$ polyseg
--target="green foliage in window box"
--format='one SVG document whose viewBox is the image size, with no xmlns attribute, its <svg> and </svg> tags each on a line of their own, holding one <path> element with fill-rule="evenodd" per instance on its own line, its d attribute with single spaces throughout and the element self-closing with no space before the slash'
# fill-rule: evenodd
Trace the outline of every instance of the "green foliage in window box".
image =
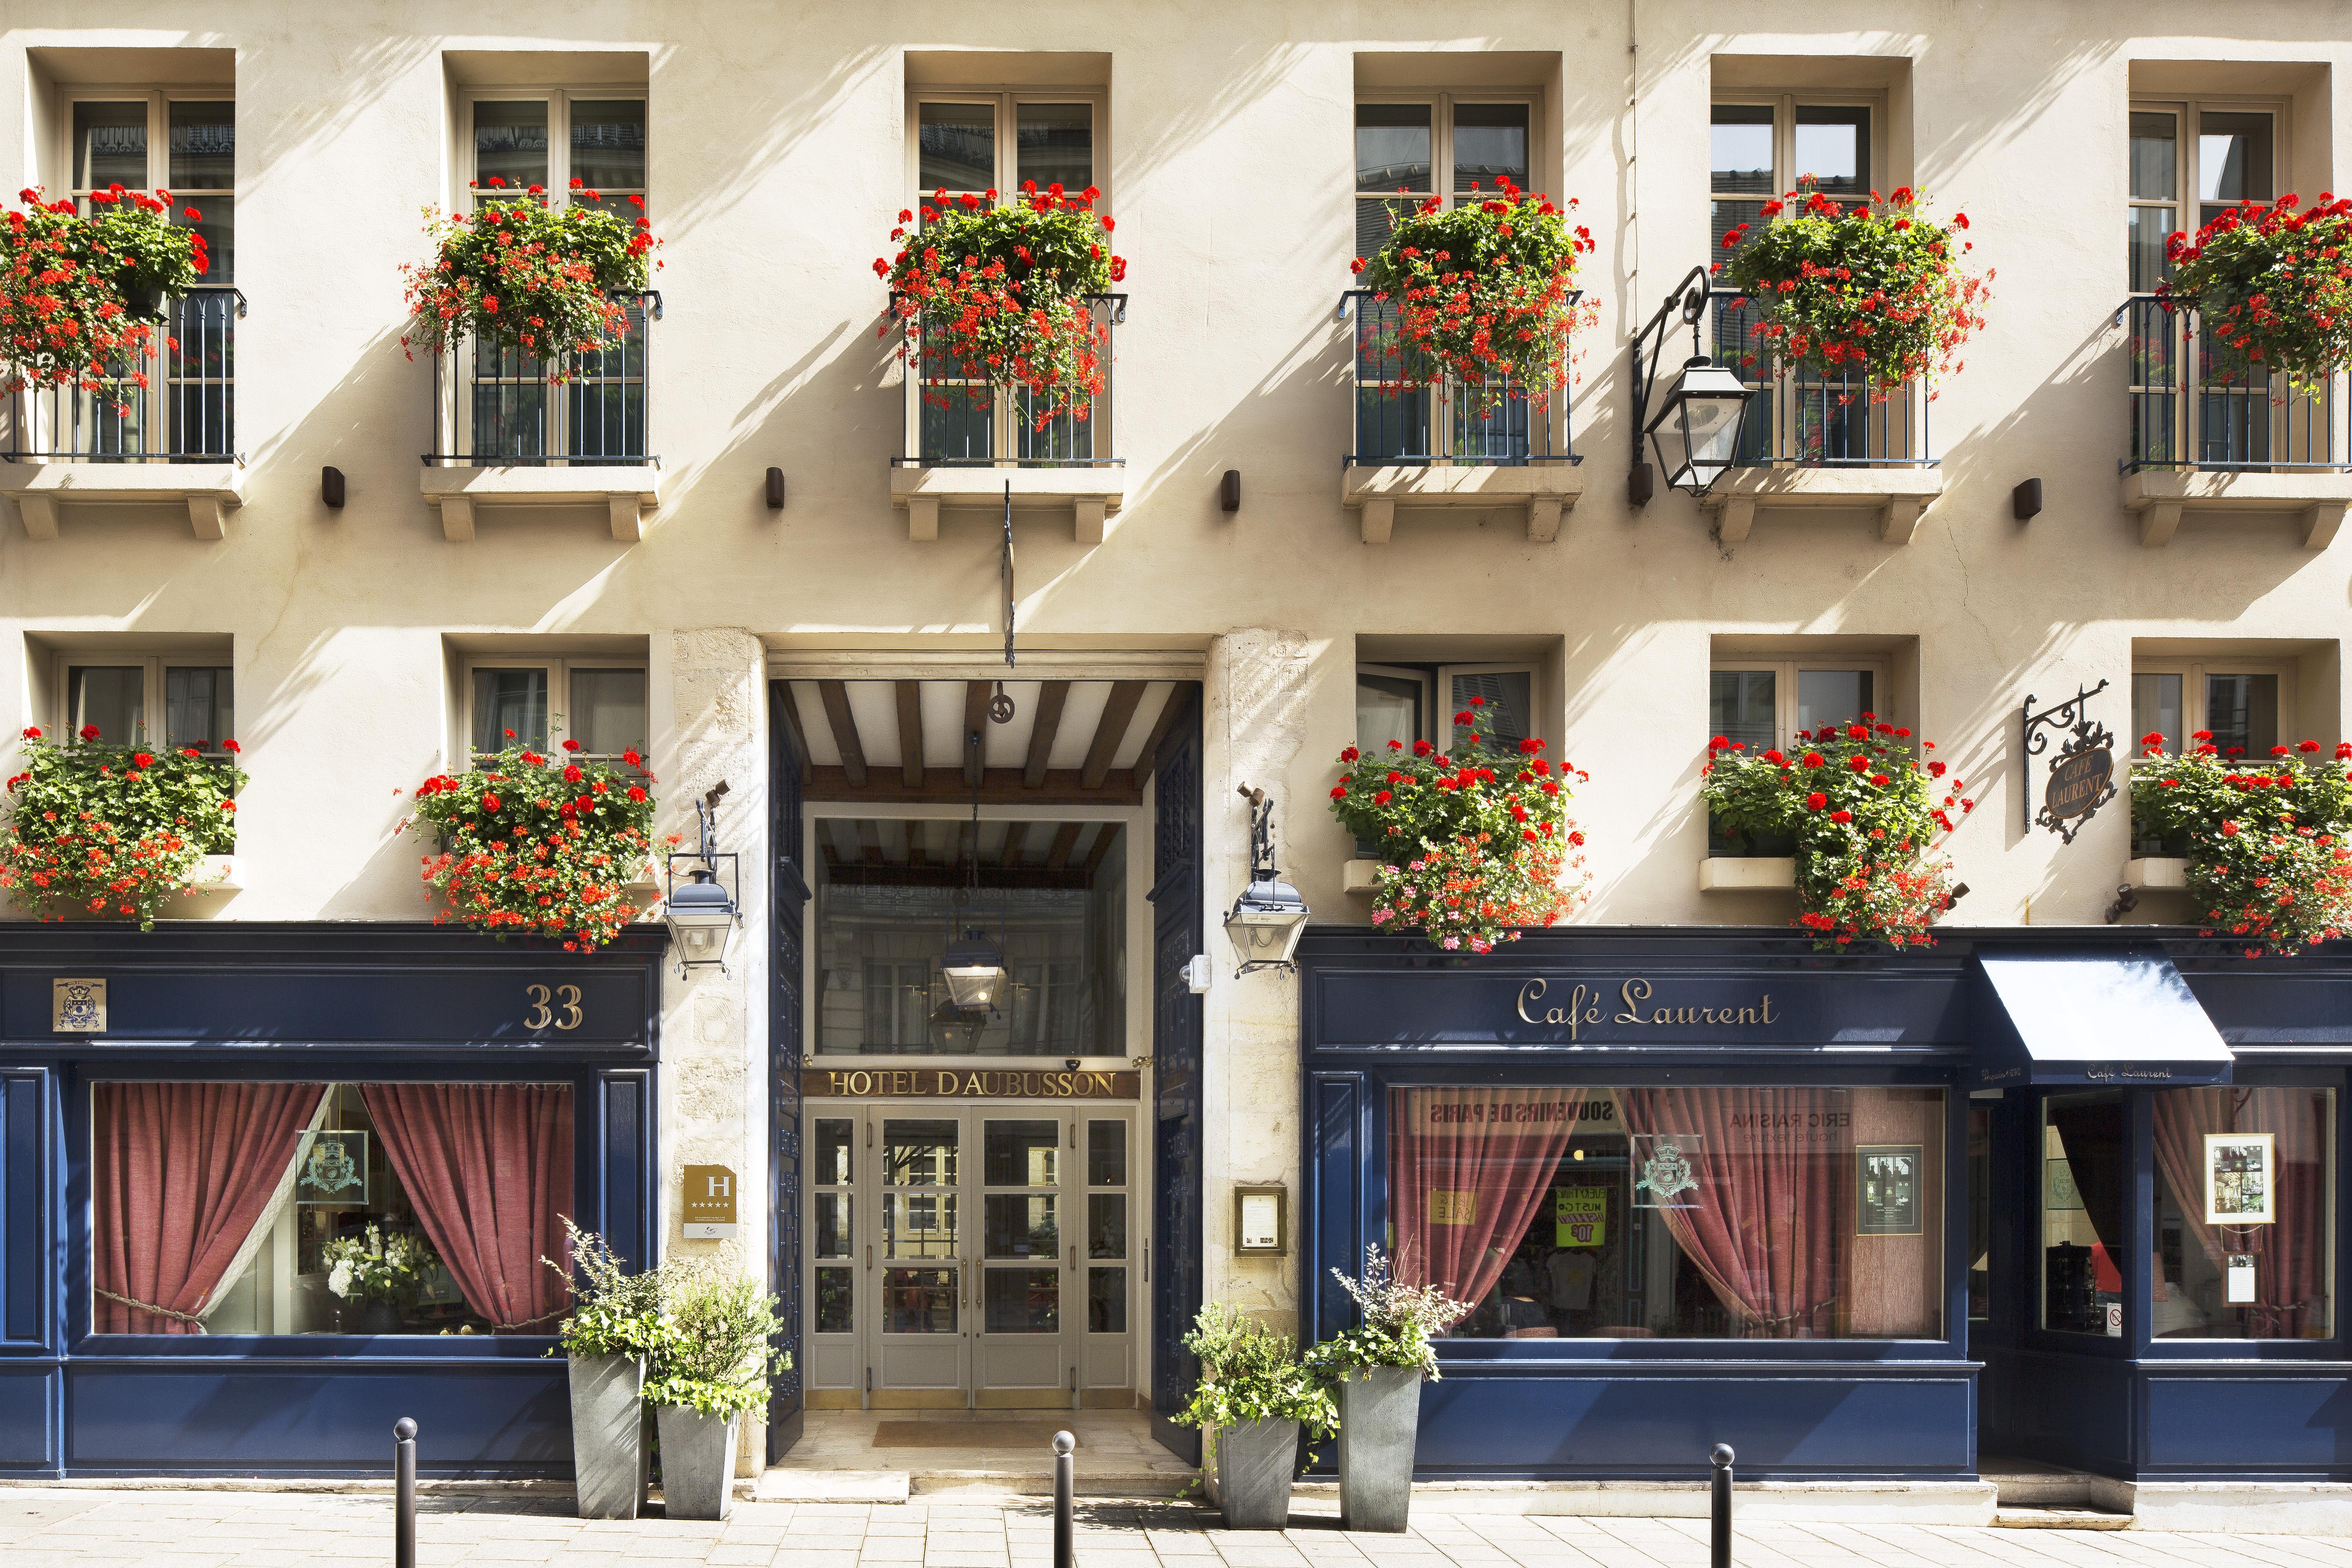
<svg viewBox="0 0 2352 1568">
<path fill-rule="evenodd" d="M 2316 392 L 2352 360 L 2352 200 L 2336 200 L 2301 212 L 2298 196 L 2289 193 L 2272 205 L 2250 201 L 2224 209 L 2192 237 L 2178 231 L 2168 237 L 2167 251 L 2174 271 L 2158 289 L 2159 300 L 2196 309 L 2207 342 L 2206 361 L 2224 363 L 2233 353 L 2259 369 L 2284 374 L 2299 391 Z"/>
<path fill-rule="evenodd" d="M 206 758 L 197 751 L 101 744 L 96 727 L 87 727 L 71 742 L 59 742 L 35 727 L 24 730 L 25 768 L 7 782 L 5 839 L 0 846 L 0 885 L 21 908 L 47 919 L 71 912 L 133 918 L 147 931 L 180 894 L 197 885 L 194 875 L 203 857 L 234 851 L 236 794 L 247 779 L 233 763 Z M 234 755 L 238 746 L 233 740 L 222 743 Z"/>
<path fill-rule="evenodd" d="M 2264 763 L 2251 763 L 2220 755 L 2210 731 L 2200 731 L 2186 756 L 2165 756 L 2161 733 L 2143 737 L 2143 758 L 2131 775 L 2132 819 L 2164 837 L 2185 840 L 2189 894 L 2198 901 L 2203 933 L 2240 942 L 2249 958 L 2264 952 L 2291 953 L 2352 931 L 2352 743 L 2338 743 L 2331 759 L 2315 741 L 2275 748 Z"/>
<path fill-rule="evenodd" d="M 202 234 L 171 223 L 169 193 L 143 194 L 115 185 L 89 196 L 90 216 L 79 215 L 70 198 L 49 203 L 37 186 L 18 193 L 26 208 L 0 215 L 0 355 L 9 363 L 8 386 L 66 386 L 121 397 L 124 387 L 147 387 L 144 366 L 152 353 L 159 300 L 185 293 L 209 268 Z"/>
</svg>

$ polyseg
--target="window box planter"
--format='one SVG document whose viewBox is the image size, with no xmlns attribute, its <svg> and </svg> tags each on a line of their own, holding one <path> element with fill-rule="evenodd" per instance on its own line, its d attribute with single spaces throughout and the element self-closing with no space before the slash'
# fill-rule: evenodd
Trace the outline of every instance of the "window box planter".
<svg viewBox="0 0 2352 1568">
<path fill-rule="evenodd" d="M 0 463 L 0 492 L 16 500 L 27 538 L 43 542 L 56 540 L 63 506 L 184 506 L 194 537 L 206 541 L 224 539 L 228 512 L 244 504 L 247 470 L 236 460 L 153 463 L 38 459 Z"/>
<path fill-rule="evenodd" d="M 1120 511 L 1126 499 L 1126 475 L 1121 467 L 1034 467 L 1008 462 L 1002 466 L 931 465 L 919 461 L 893 466 L 890 474 L 892 505 L 907 510 L 910 542 L 936 542 L 941 509 L 968 510 L 1001 518 L 1008 488 L 1015 512 L 1070 511 L 1076 542 L 1097 545 L 1104 540 L 1108 519 Z"/>
<path fill-rule="evenodd" d="M 2297 519 L 2305 549 L 2322 550 L 2334 541 L 2352 503 L 2352 472 L 2309 469 L 2262 472 L 2226 468 L 2147 469 L 2125 473 L 2120 479 L 2121 506 L 2138 518 L 2141 544 L 2153 549 L 2170 543 L 2186 511 L 2289 514 Z"/>
<path fill-rule="evenodd" d="M 1935 467 L 1811 467 L 1789 465 L 1734 467 L 1699 500 L 1702 510 L 1712 516 L 1717 533 L 1725 544 L 1737 544 L 1748 539 L 1759 509 L 1868 509 L 1876 514 L 1879 537 L 1885 544 L 1905 545 L 1913 541 L 1923 514 L 1944 491 L 1942 470 Z"/>
<path fill-rule="evenodd" d="M 240 861 L 233 855 L 209 855 L 203 857 L 185 892 L 189 894 L 231 894 L 244 890 L 246 885 Z"/>
<path fill-rule="evenodd" d="M 1712 856 L 1702 858 L 1699 868 L 1699 887 L 1701 891 L 1793 891 L 1796 887 L 1794 857 L 1730 857 Z"/>
<path fill-rule="evenodd" d="M 1343 892 L 1352 895 L 1370 895 L 1374 889 L 1374 877 L 1381 862 L 1376 859 L 1363 858 L 1352 858 L 1343 863 L 1341 870 Z"/>
<path fill-rule="evenodd" d="M 1570 463 L 1510 465 L 1444 460 L 1423 464 L 1387 464 L 1354 462 L 1342 469 L 1340 498 L 1343 508 L 1361 513 L 1361 540 L 1366 545 L 1389 543 L 1399 507 L 1514 511 L 1524 518 L 1529 542 L 1552 542 L 1584 490 L 1580 469 Z"/>
<path fill-rule="evenodd" d="M 2141 890 L 2186 890 L 2189 863 L 2185 857 L 2134 857 L 2127 861 L 2124 879 L 2126 886 Z"/>
</svg>

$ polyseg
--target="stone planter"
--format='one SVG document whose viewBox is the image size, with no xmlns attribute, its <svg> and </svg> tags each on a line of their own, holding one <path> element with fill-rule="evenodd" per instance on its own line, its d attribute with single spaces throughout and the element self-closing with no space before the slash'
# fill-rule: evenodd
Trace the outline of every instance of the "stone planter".
<svg viewBox="0 0 2352 1568">
<path fill-rule="evenodd" d="M 1286 1527 L 1298 1447 L 1299 1423 L 1289 1420 L 1263 1420 L 1219 1429 L 1216 1436 L 1215 1465 L 1219 1482 L 1220 1499 L 1227 1528 L 1237 1530 L 1280 1530 Z"/>
<path fill-rule="evenodd" d="M 1368 1376 L 1348 1376 L 1338 1386 L 1340 1424 L 1338 1444 L 1342 1525 L 1345 1530 L 1403 1533 L 1406 1530 L 1418 1425 L 1422 1373 L 1415 1368 L 1382 1366 L 1367 1369 Z"/>
<path fill-rule="evenodd" d="M 650 1457 L 644 1431 L 646 1421 L 640 1396 L 646 1370 L 642 1358 L 618 1355 L 574 1358 L 568 1363 L 577 1513 L 583 1519 L 633 1520 L 642 1512 L 648 1490 Z"/>
<path fill-rule="evenodd" d="M 740 1415 L 713 1416 L 701 1415 L 688 1406 L 660 1405 L 656 1407 L 666 1518 L 720 1521 L 728 1517 L 732 1501 L 732 1477 Z"/>
</svg>

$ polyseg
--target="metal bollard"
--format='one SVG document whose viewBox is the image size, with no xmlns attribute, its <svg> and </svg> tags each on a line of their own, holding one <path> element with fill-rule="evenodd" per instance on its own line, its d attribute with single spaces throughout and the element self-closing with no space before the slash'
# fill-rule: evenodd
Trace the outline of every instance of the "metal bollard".
<svg viewBox="0 0 2352 1568">
<path fill-rule="evenodd" d="M 1074 1568 L 1073 1512 L 1075 1436 L 1066 1430 L 1055 1434 L 1053 1439 L 1055 1460 L 1055 1504 L 1053 1568 Z"/>
<path fill-rule="evenodd" d="M 416 1502 L 415 1439 L 418 1425 L 411 1418 L 403 1417 L 395 1423 L 394 1481 L 395 1487 L 394 1568 L 416 1568 Z"/>
<path fill-rule="evenodd" d="M 1732 1568 L 1732 1500 L 1734 1449 L 1719 1443 L 1713 1447 L 1710 1457 L 1713 1467 L 1711 1505 L 1710 1568 Z"/>
</svg>

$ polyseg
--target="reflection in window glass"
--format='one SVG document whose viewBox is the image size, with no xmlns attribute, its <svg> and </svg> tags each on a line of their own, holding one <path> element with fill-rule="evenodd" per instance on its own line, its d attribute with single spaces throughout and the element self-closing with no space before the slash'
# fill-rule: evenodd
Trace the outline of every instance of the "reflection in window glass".
<svg viewBox="0 0 2352 1568">
<path fill-rule="evenodd" d="M 205 240 L 209 265 L 198 281 L 208 286 L 234 282 L 235 104 L 230 100 L 174 100 L 168 104 L 168 186 L 180 198 L 173 204 L 172 220 L 175 226 L 195 229 Z M 193 220 L 186 215 L 192 206 L 202 216 Z"/>
<path fill-rule="evenodd" d="M 1516 751 L 1520 742 L 1535 733 L 1532 697 L 1532 673 L 1525 670 L 1454 675 L 1451 680 L 1449 717 L 1472 709 L 1475 699 L 1484 711 L 1482 726 L 1490 745 L 1507 751 Z M 1466 739 L 1467 726 L 1449 731 L 1449 746 Z"/>
<path fill-rule="evenodd" d="M 1386 194 L 1393 192 L 1425 193 L 1431 191 L 1432 150 L 1431 107 L 1425 104 L 1358 104 L 1356 108 L 1356 185 L 1360 192 Z"/>
<path fill-rule="evenodd" d="M 1968 1107 L 1969 1121 L 1969 1318 L 1972 1322 L 1989 1320 L 1990 1297 L 1992 1105 L 1973 1099 Z"/>
<path fill-rule="evenodd" d="M 644 99 L 603 100 L 575 100 L 570 105 L 571 178 L 580 181 L 583 190 L 597 191 L 603 205 L 616 210 L 624 205 L 637 210 L 625 200 L 630 193 L 641 195 L 646 191 L 646 106 Z"/>
<path fill-rule="evenodd" d="M 1795 110 L 1793 184 L 1810 178 L 1820 191 L 1834 196 L 1866 196 L 1871 188 L 1870 154 L 1870 110 L 1861 107 L 1798 105 Z"/>
<path fill-rule="evenodd" d="M 985 1270 L 984 1332 L 1057 1334 L 1059 1328 L 1060 1270 L 1052 1268 L 992 1268 Z"/>
<path fill-rule="evenodd" d="M 2210 674 L 2205 678 L 2206 723 L 2221 755 L 2267 759 L 2278 740 L 2278 677 L 2274 674 Z"/>
<path fill-rule="evenodd" d="M 984 1182 L 991 1186 L 1049 1186 L 1058 1183 L 1060 1125 L 1052 1121 L 989 1121 L 984 1135 Z"/>
<path fill-rule="evenodd" d="M 121 667 L 74 667 L 69 670 L 68 698 L 68 730 L 76 737 L 93 725 L 99 731 L 97 740 L 110 745 L 127 745 L 146 740 L 144 705 L 146 673 L 144 666 Z"/>
<path fill-rule="evenodd" d="M 1475 1307 L 1453 1333 L 1469 1338 L 1938 1338 L 1943 1331 L 1944 1090 L 1885 1086 L 1854 1089 L 1489 1087 L 1391 1090 L 1388 1194 L 1399 1279 L 1437 1285 Z"/>
<path fill-rule="evenodd" d="M 1529 187 L 1529 109 L 1523 104 L 1462 104 L 1455 107 L 1454 118 L 1454 188 L 1458 199 L 1475 192 L 1496 193 L 1506 178 L 1523 189 Z"/>
<path fill-rule="evenodd" d="M 535 1263 L 562 1247 L 562 1215 L 572 1213 L 572 1086 L 560 1083 L 289 1083 L 241 1081 L 101 1082 L 91 1087 L 91 1277 L 94 1332 L 151 1334 L 426 1334 L 500 1331 L 550 1333 L 569 1296 L 562 1276 Z M 497 1148 L 498 1166 L 444 1156 L 448 1149 Z"/>
<path fill-rule="evenodd" d="M 478 754 L 491 753 L 515 744 L 543 751 L 548 745 L 548 671 L 542 668 L 477 668 L 471 673 L 472 749 Z"/>
<path fill-rule="evenodd" d="M 1016 106 L 1017 189 L 1034 183 L 1042 193 L 1058 183 L 1067 193 L 1080 193 L 1093 185 L 1092 105 L 1086 103 L 1022 103 Z"/>
<path fill-rule="evenodd" d="M 165 742 L 172 748 L 221 753 L 221 742 L 234 737 L 233 679 L 230 668 L 215 667 L 167 667 L 164 671 Z"/>
<path fill-rule="evenodd" d="M 1408 748 L 1424 733 L 1422 709 L 1427 686 L 1416 678 L 1384 676 L 1360 672 L 1357 681 L 1357 745 L 1365 752 L 1384 751 L 1392 739 Z"/>
<path fill-rule="evenodd" d="M 819 1258 L 846 1258 L 852 1255 L 853 1225 L 852 1194 L 845 1193 L 820 1193 L 814 1195 L 814 1218 L 811 1246 L 813 1256 Z"/>
<path fill-rule="evenodd" d="M 74 139 L 72 151 L 74 187 L 79 191 L 102 190 L 118 184 L 128 189 L 146 190 L 149 186 L 147 131 L 149 108 L 145 102 L 106 102 L 77 101 L 73 107 Z"/>
<path fill-rule="evenodd" d="M 544 187 L 549 181 L 549 104 L 543 100 L 478 101 L 472 106 L 475 134 L 475 177 L 478 197 L 495 189 L 518 192 L 535 184 Z"/>
<path fill-rule="evenodd" d="M 812 1186 L 845 1185 L 852 1184 L 856 1122 L 850 1119 L 818 1119 L 812 1142 L 812 1163 L 809 1180 Z"/>
<path fill-rule="evenodd" d="M 2126 1107 L 2120 1095 L 2103 1093 L 2052 1096 L 2044 1101 L 2042 1163 L 2042 1327 L 2054 1331 L 2115 1336 L 2122 1335 L 2121 1274 L 2125 1181 L 2130 1169 L 2126 1148 Z"/>
<path fill-rule="evenodd" d="M 644 750 L 646 740 L 646 677 L 644 669 L 574 669 L 569 675 L 571 710 L 564 717 L 571 737 L 580 742 L 584 753 L 593 756 L 617 757 L 627 749 Z"/>
<path fill-rule="evenodd" d="M 1774 110 L 1769 105 L 1717 104 L 1713 107 L 1710 137 L 1711 189 L 1718 195 L 1770 196 L 1780 194 L 1775 184 Z"/>
<path fill-rule="evenodd" d="M 815 1269 L 815 1305 L 814 1331 L 819 1333 L 848 1333 L 856 1331 L 854 1307 L 855 1270 L 849 1268 L 827 1267 Z"/>
<path fill-rule="evenodd" d="M 2154 1096 L 2158 1188 L 2157 1242 L 2152 1276 L 2153 1333 L 2161 1339 L 2325 1339 L 2333 1331 L 2331 1299 L 2335 1113 L 2332 1089 L 2221 1086 L 2158 1090 Z"/>
<path fill-rule="evenodd" d="M 2221 205 L 2247 200 L 2269 201 L 2273 195 L 2273 117 L 2265 112 L 2203 112 L 2199 115 L 2198 168 L 2200 202 L 2211 205 L 2204 220 L 2209 222 Z"/>
<path fill-rule="evenodd" d="M 883 1332 L 892 1334 L 951 1334 L 958 1331 L 956 1270 L 946 1268 L 887 1268 L 881 1271 L 884 1305 Z"/>
<path fill-rule="evenodd" d="M 1720 736 L 1755 753 L 1773 747 L 1778 740 L 1775 672 L 1768 669 L 1711 670 L 1710 675 L 1709 737 Z"/>
<path fill-rule="evenodd" d="M 992 103 L 926 103 L 918 106 L 919 189 L 926 196 L 942 188 L 951 192 L 982 192 L 996 187 L 995 106 Z"/>
<path fill-rule="evenodd" d="M 2137 673 L 2132 677 L 2133 755 L 2142 752 L 2141 740 L 2147 735 L 2160 733 L 2163 737 L 2162 750 L 2166 755 L 2181 755 L 2187 731 L 2182 710 L 2184 679 L 2179 674 Z"/>
<path fill-rule="evenodd" d="M 2129 117 L 2129 167 L 2130 195 L 2133 199 L 2168 202 L 2176 199 L 2179 189 L 2178 159 L 2178 117 L 2169 111 L 2133 111 Z"/>
<path fill-rule="evenodd" d="M 1089 1121 L 1088 1126 L 1088 1152 L 1087 1183 L 1090 1186 L 1124 1186 L 1127 1182 L 1127 1124 L 1122 1121 Z"/>
<path fill-rule="evenodd" d="M 1057 1255 L 1061 1245 L 1057 1218 L 1057 1198 L 1054 1194 L 991 1193 L 984 1195 L 984 1247 L 988 1258 L 1052 1258 Z"/>
<path fill-rule="evenodd" d="M 1127 1331 L 1127 1270 L 1123 1268 L 1089 1268 L 1088 1272 L 1088 1332 L 1119 1334 Z"/>
<path fill-rule="evenodd" d="M 1873 670 L 1804 669 L 1798 672 L 1798 730 L 1817 731 L 1825 726 L 1848 724 L 1859 721 L 1864 713 L 1875 713 Z"/>
<path fill-rule="evenodd" d="M 1127 1201 L 1125 1194 L 1093 1194 L 1088 1195 L 1087 1256 L 1092 1258 L 1124 1258 L 1127 1255 Z"/>
</svg>

